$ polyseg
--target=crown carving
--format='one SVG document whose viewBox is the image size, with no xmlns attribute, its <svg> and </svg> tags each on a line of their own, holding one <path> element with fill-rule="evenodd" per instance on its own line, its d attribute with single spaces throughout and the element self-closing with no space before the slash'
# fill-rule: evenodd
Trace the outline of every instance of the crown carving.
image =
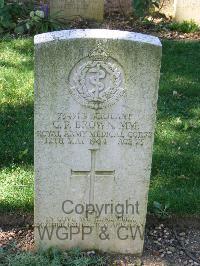
<svg viewBox="0 0 200 266">
<path fill-rule="evenodd" d="M 107 60 L 109 56 L 105 51 L 105 50 L 100 47 L 98 47 L 94 49 L 89 56 L 92 60 L 97 61 L 105 61 Z"/>
</svg>

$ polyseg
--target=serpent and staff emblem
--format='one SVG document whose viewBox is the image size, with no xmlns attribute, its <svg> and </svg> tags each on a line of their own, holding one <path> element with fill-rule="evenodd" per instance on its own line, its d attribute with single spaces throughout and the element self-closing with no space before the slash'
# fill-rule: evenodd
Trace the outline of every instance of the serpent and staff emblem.
<svg viewBox="0 0 200 266">
<path fill-rule="evenodd" d="M 118 101 L 124 92 L 124 74 L 122 68 L 117 61 L 109 56 L 105 51 L 98 47 L 90 53 L 88 57 L 84 58 L 75 65 L 71 72 L 69 77 L 70 91 L 77 101 L 81 104 L 90 108 L 95 109 L 101 109 L 112 105 Z"/>
</svg>

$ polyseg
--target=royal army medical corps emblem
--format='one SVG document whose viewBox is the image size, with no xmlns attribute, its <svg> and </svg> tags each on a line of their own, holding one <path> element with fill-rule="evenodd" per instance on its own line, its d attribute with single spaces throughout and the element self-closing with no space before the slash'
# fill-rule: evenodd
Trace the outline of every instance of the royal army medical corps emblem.
<svg viewBox="0 0 200 266">
<path fill-rule="evenodd" d="M 71 71 L 69 76 L 70 92 L 79 103 L 83 105 L 92 109 L 100 109 L 105 108 L 117 102 L 124 93 L 124 73 L 122 68 L 116 60 L 111 58 L 102 48 L 98 47 L 92 51 L 89 56 L 84 58 L 77 63 Z"/>
</svg>

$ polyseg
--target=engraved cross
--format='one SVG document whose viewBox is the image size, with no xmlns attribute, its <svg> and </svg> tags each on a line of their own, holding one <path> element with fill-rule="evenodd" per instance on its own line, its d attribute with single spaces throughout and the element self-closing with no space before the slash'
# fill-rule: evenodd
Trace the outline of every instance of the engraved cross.
<svg viewBox="0 0 200 266">
<path fill-rule="evenodd" d="M 71 173 L 72 177 L 81 176 L 88 176 L 90 180 L 89 197 L 89 202 L 90 204 L 94 204 L 94 194 L 95 178 L 101 176 L 114 176 L 115 172 L 114 170 L 96 170 L 96 155 L 97 149 L 90 149 L 91 153 L 91 170 L 89 171 L 77 171 L 71 170 Z"/>
</svg>

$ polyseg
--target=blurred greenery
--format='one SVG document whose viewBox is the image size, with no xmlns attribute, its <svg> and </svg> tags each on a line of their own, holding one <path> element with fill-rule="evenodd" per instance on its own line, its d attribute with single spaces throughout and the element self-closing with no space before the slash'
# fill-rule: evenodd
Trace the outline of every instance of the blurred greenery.
<svg viewBox="0 0 200 266">
<path fill-rule="evenodd" d="M 200 58 L 200 42 L 190 41 L 163 41 L 163 54 L 160 86 L 158 106 L 157 125 L 155 137 L 152 172 L 149 199 L 149 210 L 153 212 L 153 202 L 156 201 L 164 205 L 169 204 L 169 212 L 179 214 L 200 214 L 200 142 L 199 138 L 200 126 L 200 84 L 199 80 Z M 33 211 L 33 42 L 32 38 L 22 39 L 13 39 L 1 40 L 0 47 L 0 161 L 0 212 L 19 211 Z"/>
</svg>

